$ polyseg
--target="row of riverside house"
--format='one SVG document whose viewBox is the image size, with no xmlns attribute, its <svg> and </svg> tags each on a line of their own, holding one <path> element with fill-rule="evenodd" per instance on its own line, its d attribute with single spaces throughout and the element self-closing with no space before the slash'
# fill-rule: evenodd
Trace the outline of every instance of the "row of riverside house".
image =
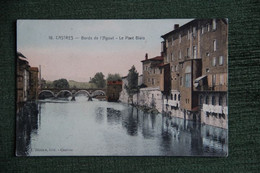
<svg viewBox="0 0 260 173">
<path fill-rule="evenodd" d="M 173 116 L 196 121 L 210 125 L 227 129 L 227 117 L 228 113 L 227 104 L 227 82 L 228 36 L 228 26 L 227 19 L 196 19 L 180 27 L 176 24 L 173 30 L 161 36 L 164 40 L 161 44 L 161 56 L 149 58 L 147 53 L 143 62 L 143 84 L 148 87 L 140 89 L 140 93 L 133 98 L 136 104 L 150 107 L 154 107 L 160 112 L 165 112 Z"/>
<path fill-rule="evenodd" d="M 27 59 L 22 53 L 18 52 L 17 53 L 17 64 L 16 70 L 17 68 L 16 74 L 17 72 L 16 76 L 17 82 L 16 80 L 17 90 L 17 111 L 19 111 L 26 102 L 32 100 L 36 100 L 38 96 L 38 71 L 39 73 L 38 67 L 30 67 L 29 63 L 28 63 Z"/>
</svg>

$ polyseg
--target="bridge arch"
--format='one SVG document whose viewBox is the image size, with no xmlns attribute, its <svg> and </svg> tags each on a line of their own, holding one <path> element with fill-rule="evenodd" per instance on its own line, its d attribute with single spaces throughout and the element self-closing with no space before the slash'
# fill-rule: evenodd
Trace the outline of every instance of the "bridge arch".
<svg viewBox="0 0 260 173">
<path fill-rule="evenodd" d="M 72 96 L 73 95 L 71 91 L 67 90 L 62 90 L 60 91 L 54 96 L 57 97 L 62 93 L 66 92 L 70 94 Z"/>
<path fill-rule="evenodd" d="M 51 90 L 42 90 L 38 95 L 39 98 L 41 94 L 44 93 L 50 93 L 54 98 L 55 96 L 54 92 L 51 91 Z"/>
<path fill-rule="evenodd" d="M 99 96 L 100 95 L 105 96 L 107 94 L 102 90 L 96 90 L 92 93 L 92 97 Z"/>
<path fill-rule="evenodd" d="M 91 97 L 91 94 L 86 90 L 80 90 L 76 92 L 73 96 L 75 96 L 75 97 L 80 93 L 86 93 L 88 97 Z"/>
</svg>

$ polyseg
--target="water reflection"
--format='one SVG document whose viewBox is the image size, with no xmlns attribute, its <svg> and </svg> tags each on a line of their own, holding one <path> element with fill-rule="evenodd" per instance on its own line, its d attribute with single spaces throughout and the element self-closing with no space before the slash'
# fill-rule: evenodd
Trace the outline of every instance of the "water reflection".
<svg viewBox="0 0 260 173">
<path fill-rule="evenodd" d="M 24 108 L 17 116 L 17 155 L 149 155 L 198 156 L 202 155 L 211 156 L 225 156 L 227 153 L 227 130 L 205 125 L 201 125 L 194 122 L 159 114 L 154 114 L 146 113 L 133 107 L 119 103 L 111 103 L 95 100 L 90 102 L 84 97 L 82 98 L 76 98 L 76 102 L 67 101 L 47 100 L 39 102 L 38 105 L 24 107 Z"/>
</svg>

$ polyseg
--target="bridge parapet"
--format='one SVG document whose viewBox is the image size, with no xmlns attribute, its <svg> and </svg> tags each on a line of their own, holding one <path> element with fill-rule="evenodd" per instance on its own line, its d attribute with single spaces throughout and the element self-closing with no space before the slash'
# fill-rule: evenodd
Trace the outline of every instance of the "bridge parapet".
<svg viewBox="0 0 260 173">
<path fill-rule="evenodd" d="M 79 94 L 83 93 L 87 95 L 90 99 L 91 98 L 99 96 L 106 96 L 106 89 L 102 88 L 101 89 L 99 88 L 79 89 L 81 88 L 71 88 L 65 89 L 67 88 L 62 89 L 58 88 L 46 88 L 39 90 L 38 98 L 43 93 L 49 93 L 54 97 L 59 97 L 59 95 L 63 93 L 68 93 L 71 97 L 72 95 L 72 99 L 75 100 L 75 97 Z"/>
</svg>

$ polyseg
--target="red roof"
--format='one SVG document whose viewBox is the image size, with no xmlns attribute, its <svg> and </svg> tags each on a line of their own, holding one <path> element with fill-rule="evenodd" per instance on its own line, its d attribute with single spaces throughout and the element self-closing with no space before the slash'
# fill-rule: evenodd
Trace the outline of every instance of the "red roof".
<svg viewBox="0 0 260 173">
<path fill-rule="evenodd" d="M 116 81 L 107 81 L 107 85 L 122 85 L 122 81 L 118 81 L 120 80 Z"/>
<path fill-rule="evenodd" d="M 39 71 L 38 68 L 39 67 L 30 67 L 30 70 L 33 71 Z"/>
<path fill-rule="evenodd" d="M 163 61 L 165 59 L 161 56 L 156 56 L 156 57 L 148 59 L 143 60 L 140 62 L 151 61 Z"/>
</svg>

